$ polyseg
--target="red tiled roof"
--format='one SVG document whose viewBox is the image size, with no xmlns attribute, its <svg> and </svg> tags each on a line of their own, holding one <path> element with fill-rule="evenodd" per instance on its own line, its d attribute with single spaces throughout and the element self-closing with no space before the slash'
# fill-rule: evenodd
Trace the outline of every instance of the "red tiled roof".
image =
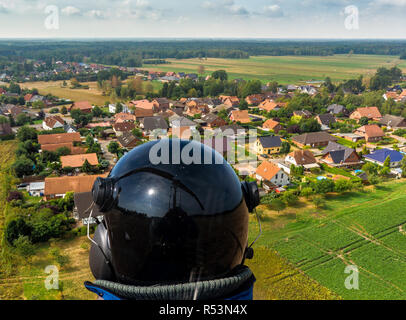
<svg viewBox="0 0 406 320">
<path fill-rule="evenodd" d="M 96 152 L 91 154 L 84 154 L 74 155 L 62 156 L 60 157 L 62 165 L 63 168 L 68 167 L 77 168 L 82 167 L 86 159 L 91 165 L 97 165 L 99 164 Z"/>
<path fill-rule="evenodd" d="M 38 141 L 40 145 L 53 144 L 57 144 L 71 142 L 79 142 L 81 141 L 80 134 L 77 132 L 73 133 L 67 133 L 53 134 L 49 134 L 39 135 L 38 137 Z"/>
</svg>

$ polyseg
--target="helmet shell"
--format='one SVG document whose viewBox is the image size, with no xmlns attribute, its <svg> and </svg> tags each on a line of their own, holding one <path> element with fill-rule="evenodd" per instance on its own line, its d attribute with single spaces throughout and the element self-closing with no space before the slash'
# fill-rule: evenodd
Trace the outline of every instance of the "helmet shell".
<svg viewBox="0 0 406 320">
<path fill-rule="evenodd" d="M 240 182 L 233 169 L 218 152 L 200 142 L 175 139 L 165 139 L 147 143 L 134 149 L 123 157 L 109 174 L 114 181 L 113 206 L 104 216 L 108 229 L 114 269 L 119 282 L 133 284 L 174 283 L 219 278 L 229 273 L 233 268 L 242 263 L 248 239 L 248 211 L 243 195 Z M 191 163 L 191 156 L 195 157 L 195 162 Z M 161 158 L 161 164 L 155 158 Z"/>
</svg>

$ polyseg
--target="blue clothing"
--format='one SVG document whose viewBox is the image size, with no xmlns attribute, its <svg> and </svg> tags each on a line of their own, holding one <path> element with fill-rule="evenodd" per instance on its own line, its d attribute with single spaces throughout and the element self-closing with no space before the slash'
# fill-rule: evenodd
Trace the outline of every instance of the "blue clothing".
<svg viewBox="0 0 406 320">
<path fill-rule="evenodd" d="M 90 291 L 95 293 L 101 298 L 104 300 L 125 300 L 115 295 L 103 288 L 101 288 L 89 282 L 85 282 L 85 287 Z M 225 300 L 253 300 L 253 283 L 249 288 L 228 298 L 222 299 Z"/>
</svg>

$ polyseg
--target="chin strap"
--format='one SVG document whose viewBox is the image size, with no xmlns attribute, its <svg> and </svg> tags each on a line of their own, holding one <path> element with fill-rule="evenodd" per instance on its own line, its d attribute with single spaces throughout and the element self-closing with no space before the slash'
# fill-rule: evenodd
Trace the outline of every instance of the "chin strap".
<svg viewBox="0 0 406 320">
<path fill-rule="evenodd" d="M 234 275 L 225 278 L 219 279 L 170 285 L 138 286 L 127 285 L 103 280 L 96 280 L 92 287 L 97 287 L 110 293 L 117 297 L 124 299 L 135 300 L 200 300 L 221 299 L 230 295 L 252 279 L 251 287 L 255 280 L 255 278 L 248 267 L 244 266 L 237 269 Z"/>
</svg>

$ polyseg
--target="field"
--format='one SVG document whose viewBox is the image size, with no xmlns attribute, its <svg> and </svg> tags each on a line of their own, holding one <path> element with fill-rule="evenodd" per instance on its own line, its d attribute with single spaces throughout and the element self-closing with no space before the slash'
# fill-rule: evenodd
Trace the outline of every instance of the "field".
<svg viewBox="0 0 406 320">
<path fill-rule="evenodd" d="M 404 276 L 406 269 L 406 215 L 404 211 L 406 207 L 406 180 L 389 182 L 364 192 L 350 193 L 339 196 L 330 196 L 325 209 L 317 210 L 307 203 L 301 203 L 295 208 L 289 208 L 279 214 L 275 212 L 268 212 L 264 222 L 264 231 L 258 245 L 277 251 L 279 256 L 283 258 L 305 274 L 344 299 L 406 299 L 406 280 Z M 345 274 L 345 268 L 350 265 L 356 265 L 359 271 L 359 290 L 350 290 L 345 287 L 345 280 L 350 274 Z M 255 223 L 251 221 L 251 232 L 254 236 L 257 233 Z M 268 285 L 265 280 L 265 284 L 258 284 L 259 287 Z"/>
<path fill-rule="evenodd" d="M 82 101 L 86 100 L 95 105 L 101 106 L 105 104 L 105 102 L 110 100 L 110 97 L 102 94 L 102 91 L 97 88 L 97 82 L 84 82 L 80 84 L 89 85 L 89 89 L 71 89 L 68 87 L 61 87 L 63 81 L 52 81 L 46 82 L 42 81 L 40 82 L 27 82 L 20 84 L 22 88 L 26 88 L 31 89 L 35 88 L 39 90 L 39 93 L 44 95 L 51 94 L 60 98 L 69 99 L 73 101 Z M 156 81 L 152 81 L 153 87 L 156 92 L 162 87 L 161 83 Z M 68 85 L 71 82 L 67 81 Z"/>
<path fill-rule="evenodd" d="M 389 67 L 399 65 L 406 72 L 406 60 L 401 60 L 396 56 L 362 55 L 336 55 L 324 57 L 286 56 L 277 57 L 265 56 L 252 57 L 249 59 L 226 59 L 208 58 L 207 60 L 193 59 L 186 59 L 182 60 L 172 59 L 167 59 L 171 64 L 155 65 L 144 65 L 144 68 L 150 70 L 169 71 L 197 72 L 200 64 L 204 65 L 206 70 L 206 74 L 210 74 L 212 71 L 223 69 L 227 71 L 231 78 L 258 79 L 264 82 L 273 81 L 277 81 L 282 84 L 290 84 L 314 80 L 323 80 L 328 76 L 334 81 L 340 81 L 355 78 L 361 75 L 369 76 L 375 73 L 376 69 L 381 66 Z"/>
<path fill-rule="evenodd" d="M 9 169 L 14 160 L 14 151 L 17 145 L 17 141 L 6 141 L 0 143 L 0 152 L 2 156 L 0 160 L 0 274 L 0 300 L 9 299 L 65 299 L 69 300 L 84 299 L 94 299 L 95 295 L 84 289 L 83 284 L 85 280 L 93 281 L 89 267 L 88 260 L 88 254 L 90 246 L 88 239 L 85 237 L 76 237 L 52 241 L 35 245 L 36 255 L 26 260 L 14 255 L 10 264 L 4 262 L 10 258 L 8 250 L 4 250 L 3 227 L 8 204 L 7 206 L 5 199 L 9 188 L 13 179 L 9 172 Z M 45 271 L 45 267 L 49 265 L 57 265 L 55 259 L 49 255 L 50 248 L 59 248 L 61 255 L 68 257 L 69 261 L 59 270 L 59 290 L 46 290 L 44 283 L 45 279 L 48 275 Z"/>
</svg>

